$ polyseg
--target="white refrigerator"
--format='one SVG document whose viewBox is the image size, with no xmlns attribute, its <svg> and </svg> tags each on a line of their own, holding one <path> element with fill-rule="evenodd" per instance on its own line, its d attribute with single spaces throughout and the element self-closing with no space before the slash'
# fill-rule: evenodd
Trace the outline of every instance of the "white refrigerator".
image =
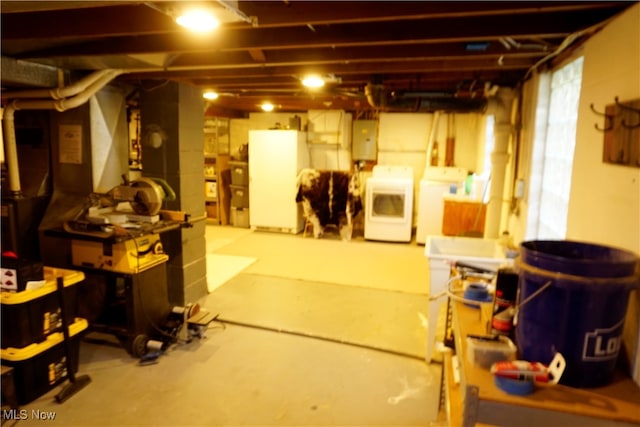
<svg viewBox="0 0 640 427">
<path fill-rule="evenodd" d="M 309 154 L 307 143 L 306 133 L 293 130 L 250 130 L 249 135 L 248 153 L 249 187 L 249 221 L 251 229 L 256 230 L 275 231 L 295 234 L 301 232 L 304 226 L 304 220 L 301 204 L 296 202 L 296 182 L 297 176 L 301 169 L 309 167 Z"/>
</svg>

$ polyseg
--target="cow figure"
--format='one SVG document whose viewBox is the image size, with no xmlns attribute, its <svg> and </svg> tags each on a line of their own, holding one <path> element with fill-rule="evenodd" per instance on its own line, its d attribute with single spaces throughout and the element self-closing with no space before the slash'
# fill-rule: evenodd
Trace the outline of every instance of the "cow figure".
<svg viewBox="0 0 640 427">
<path fill-rule="evenodd" d="M 324 171 L 306 168 L 302 170 L 297 177 L 297 189 L 296 202 L 302 202 L 305 217 L 313 226 L 314 237 L 319 239 L 324 233 L 324 228 L 328 225 L 335 225 L 340 229 L 340 234 L 344 240 L 351 240 L 353 228 L 353 219 L 362 209 L 362 205 L 358 171 L 353 172 L 337 171 Z"/>
</svg>

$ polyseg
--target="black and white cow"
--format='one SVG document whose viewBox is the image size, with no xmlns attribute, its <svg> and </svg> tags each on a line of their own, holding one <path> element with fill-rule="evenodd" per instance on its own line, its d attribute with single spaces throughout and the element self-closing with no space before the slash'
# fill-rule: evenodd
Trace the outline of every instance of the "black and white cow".
<svg viewBox="0 0 640 427">
<path fill-rule="evenodd" d="M 314 237 L 318 238 L 323 235 L 326 225 L 337 225 L 344 240 L 351 240 L 353 228 L 353 219 L 362 209 L 361 195 L 358 175 L 358 171 L 353 172 L 337 171 L 325 171 L 307 168 L 302 170 L 297 177 L 297 192 L 296 201 L 303 203 L 303 211 L 306 218 L 313 225 Z"/>
</svg>

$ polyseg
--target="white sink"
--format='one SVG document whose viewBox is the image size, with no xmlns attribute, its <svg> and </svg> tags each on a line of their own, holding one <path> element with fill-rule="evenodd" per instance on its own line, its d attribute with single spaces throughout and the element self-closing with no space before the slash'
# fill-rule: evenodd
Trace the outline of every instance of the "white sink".
<svg viewBox="0 0 640 427">
<path fill-rule="evenodd" d="M 447 284 L 450 278 L 450 268 L 454 261 L 496 272 L 502 265 L 511 265 L 514 261 L 506 257 L 505 249 L 497 239 L 488 239 L 464 237 L 434 236 L 436 235 L 427 236 L 425 247 L 425 255 L 429 260 L 429 296 L 435 296 L 447 289 Z M 426 361 L 429 362 L 435 355 L 433 354 L 435 335 L 435 327 L 441 307 L 446 301 L 446 296 L 430 301 L 429 308 L 429 320 L 427 343 Z"/>
<path fill-rule="evenodd" d="M 495 271 L 503 264 L 511 261 L 506 256 L 504 247 L 495 239 L 488 239 L 464 237 L 432 236 L 427 236 L 427 240 L 425 246 L 425 256 L 431 261 L 441 265 L 444 261 L 447 265 L 453 262 L 458 261 L 471 265 L 490 270 Z"/>
</svg>

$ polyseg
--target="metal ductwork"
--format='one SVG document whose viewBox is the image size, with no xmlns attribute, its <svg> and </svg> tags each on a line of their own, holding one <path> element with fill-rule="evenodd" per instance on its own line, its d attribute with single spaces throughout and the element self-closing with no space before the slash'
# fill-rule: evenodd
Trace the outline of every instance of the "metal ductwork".
<svg viewBox="0 0 640 427">
<path fill-rule="evenodd" d="M 483 96 L 459 96 L 455 93 L 438 91 L 403 91 L 387 92 L 382 84 L 376 84 L 370 83 L 365 88 L 365 94 L 370 105 L 375 108 L 393 112 L 436 112 L 434 111 L 465 113 L 476 112 L 484 112 L 487 107 L 487 99 Z"/>
<path fill-rule="evenodd" d="M 29 90 L 3 93 L 2 99 L 7 101 L 2 116 L 9 187 L 11 194 L 20 196 L 22 192 L 20 184 L 14 121 L 14 113 L 19 110 L 55 110 L 60 112 L 80 106 L 86 102 L 101 89 L 124 71 L 121 70 L 104 70 L 94 72 L 74 84 L 62 88 Z"/>
</svg>

